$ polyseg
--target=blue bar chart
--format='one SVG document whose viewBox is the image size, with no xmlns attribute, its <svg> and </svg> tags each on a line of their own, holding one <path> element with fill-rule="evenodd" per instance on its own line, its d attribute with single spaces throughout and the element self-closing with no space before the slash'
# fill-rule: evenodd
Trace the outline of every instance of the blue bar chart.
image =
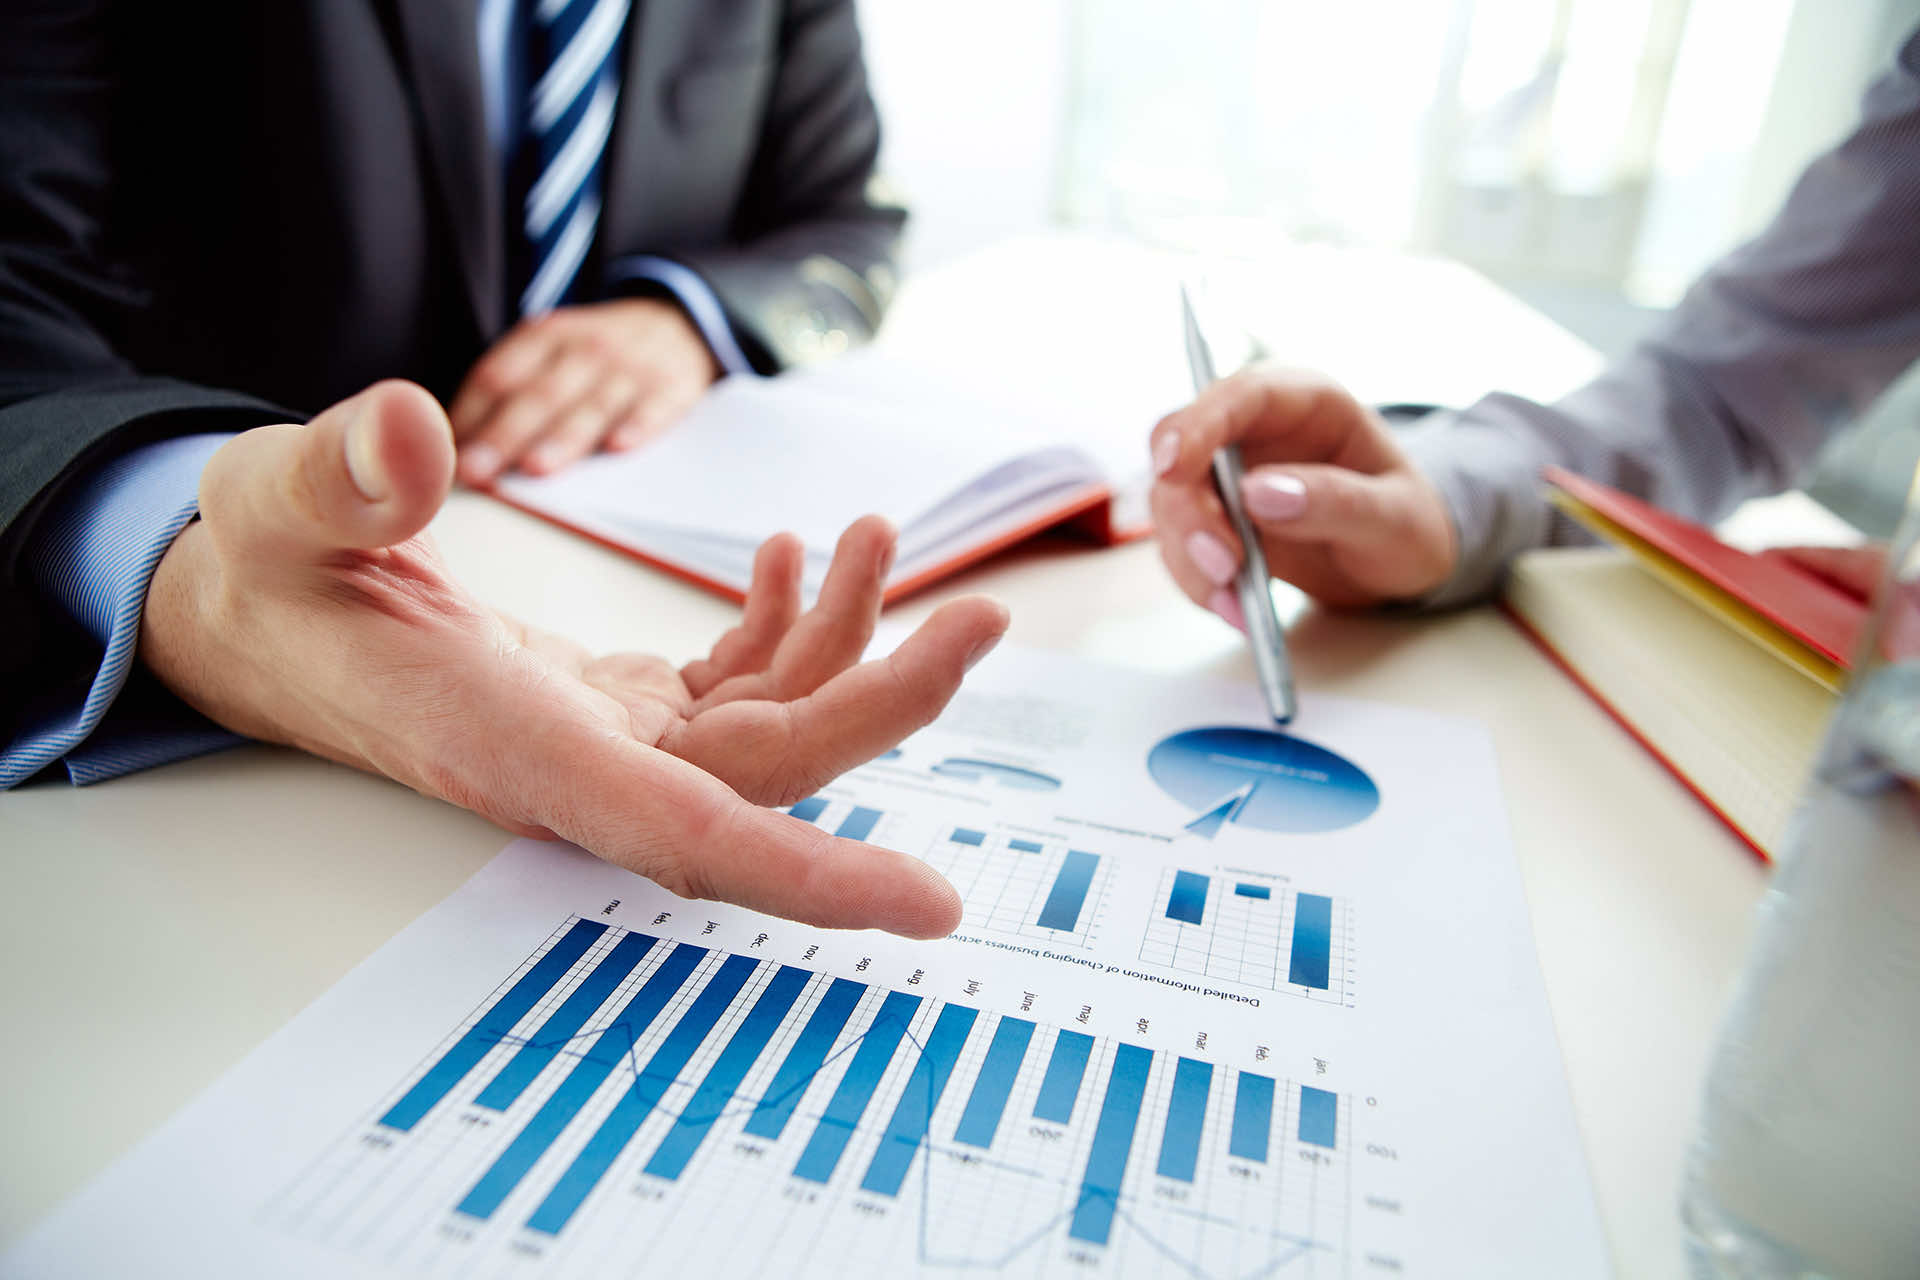
<svg viewBox="0 0 1920 1280">
<path fill-rule="evenodd" d="M 1331 1211 L 1301 1179 L 1337 1184 L 1348 1141 L 1343 1096 L 1329 1090 L 905 991 L 887 989 L 796 966 L 576 919 L 566 923 L 369 1117 L 368 1128 L 313 1172 L 317 1196 L 337 1195 L 358 1176 L 392 1185 L 440 1248 L 486 1240 L 532 1256 L 582 1234 L 625 1231 L 637 1213 L 722 1212 L 750 1187 L 833 1188 L 873 1206 L 907 1205 L 921 1261 L 988 1266 L 1018 1250 L 1110 1248 L 1138 1230 L 1158 1239 L 1169 1204 L 1156 1186 L 1201 1198 L 1235 1189 L 1290 1151 L 1308 1152 L 1259 1235 L 1275 1266 L 1337 1246 L 1326 1237 Z M 355 1193 L 334 1225 L 362 1240 L 400 1229 L 407 1217 L 371 1193 Z M 945 1212 L 962 1187 L 981 1213 L 966 1223 Z M 1248 1237 L 1236 1228 L 1218 1246 L 1244 1260 Z"/>
<path fill-rule="evenodd" d="M 1288 982 L 1325 991 L 1328 985 L 1330 965 L 1333 902 L 1324 895 L 1296 894 Z"/>
<path fill-rule="evenodd" d="M 1249 879 L 1245 874 L 1212 874 L 1172 868 L 1162 874 L 1153 910 L 1144 931 L 1138 957 L 1143 963 L 1262 988 L 1320 1002 L 1353 1004 L 1352 917 L 1344 901 L 1334 896 L 1297 890 L 1282 880 Z"/>
<path fill-rule="evenodd" d="M 1203 921 L 1210 884 L 1210 877 L 1189 871 L 1176 871 L 1163 914 L 1166 919 L 1188 924 L 1199 925 Z"/>
<path fill-rule="evenodd" d="M 1033 1110 L 1034 1118 L 1058 1124 L 1066 1124 L 1072 1120 L 1087 1065 L 1094 1042 L 1091 1036 L 1063 1029 L 1057 1035 Z"/>
<path fill-rule="evenodd" d="M 880 809 L 831 799 L 820 795 L 814 795 L 794 803 L 786 810 L 791 816 L 823 828 L 842 838 L 859 841 L 871 841 L 876 830 L 887 815 Z"/>
<path fill-rule="evenodd" d="M 964 927 L 1061 945 L 1091 946 L 1103 919 L 1110 867 L 1102 855 L 1053 840 L 1043 840 L 969 827 L 944 828 L 923 857 L 954 884 L 965 904 Z"/>
<path fill-rule="evenodd" d="M 984 1149 L 992 1146 L 1035 1029 L 1033 1022 L 1006 1016 L 1001 1019 L 954 1136 L 957 1142 Z"/>
</svg>

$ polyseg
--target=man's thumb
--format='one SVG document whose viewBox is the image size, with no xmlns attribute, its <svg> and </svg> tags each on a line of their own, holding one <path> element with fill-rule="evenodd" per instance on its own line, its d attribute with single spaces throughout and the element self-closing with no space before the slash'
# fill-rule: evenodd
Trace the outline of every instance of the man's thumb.
<svg viewBox="0 0 1920 1280">
<path fill-rule="evenodd" d="M 221 449 L 208 464 L 201 479 L 201 507 L 216 537 L 251 553 L 311 556 L 349 548 L 370 549 L 402 542 L 426 526 L 450 490 L 454 459 L 451 429 L 442 407 L 422 388 L 403 381 L 383 381 L 325 411 L 306 425 L 269 426 L 245 432 Z"/>
</svg>

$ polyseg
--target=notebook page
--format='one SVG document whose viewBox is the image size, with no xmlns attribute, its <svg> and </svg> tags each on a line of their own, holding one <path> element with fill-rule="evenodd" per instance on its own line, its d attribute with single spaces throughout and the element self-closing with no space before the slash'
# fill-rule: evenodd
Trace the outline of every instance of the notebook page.
<svg viewBox="0 0 1920 1280">
<path fill-rule="evenodd" d="M 499 485 L 506 496 L 569 523 L 642 545 L 665 533 L 678 543 L 723 541 L 751 546 L 780 530 L 792 530 L 815 552 L 829 552 L 844 526 L 865 513 L 879 513 L 905 528 L 981 477 L 1043 443 L 1018 410 L 999 405 L 950 378 L 936 377 L 870 350 L 774 379 L 736 377 L 717 386 L 684 420 L 658 440 L 631 453 L 598 455 L 549 478 L 511 476 Z"/>
</svg>

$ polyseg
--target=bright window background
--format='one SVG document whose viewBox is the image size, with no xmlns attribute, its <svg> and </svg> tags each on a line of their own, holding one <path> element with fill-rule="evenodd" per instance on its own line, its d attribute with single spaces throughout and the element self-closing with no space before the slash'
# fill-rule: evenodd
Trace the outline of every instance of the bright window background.
<svg viewBox="0 0 1920 1280">
<path fill-rule="evenodd" d="M 1766 223 L 1806 161 L 1846 132 L 1864 88 L 1920 19 L 1920 0 L 1274 0 L 977 0 L 959 7 L 908 0 L 859 0 L 870 70 L 886 128 L 884 165 L 914 205 L 908 266 L 934 266 L 1009 235 L 1057 224 L 1123 232 L 1155 243 L 1240 256 L 1281 240 L 1406 249 L 1464 260 L 1608 353 L 1623 351 L 1707 263 Z M 1920 435 L 1919 391 L 1902 416 L 1907 435 Z M 1873 466 L 1889 471 L 1885 451 L 1867 451 Z"/>
</svg>

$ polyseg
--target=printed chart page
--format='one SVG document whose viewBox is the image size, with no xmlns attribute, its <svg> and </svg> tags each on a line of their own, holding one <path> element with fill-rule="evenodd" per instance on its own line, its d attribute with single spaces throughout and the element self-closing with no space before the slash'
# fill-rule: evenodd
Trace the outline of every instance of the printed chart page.
<svg viewBox="0 0 1920 1280">
<path fill-rule="evenodd" d="M 4 1276 L 840 1276 L 914 1273 L 1158 1277 L 1601 1277 L 1608 1264 L 1532 944 L 1489 741 L 1477 725 L 1427 713 L 1308 694 L 1295 732 L 1274 731 L 1254 687 L 1164 679 L 1006 649 L 984 662 L 944 717 L 891 753 L 791 807 L 793 819 L 925 858 L 964 895 L 964 925 L 937 943 L 813 929 L 724 905 L 684 900 L 569 846 L 521 841 L 383 948 L 63 1209 L 0 1264 Z"/>
</svg>

